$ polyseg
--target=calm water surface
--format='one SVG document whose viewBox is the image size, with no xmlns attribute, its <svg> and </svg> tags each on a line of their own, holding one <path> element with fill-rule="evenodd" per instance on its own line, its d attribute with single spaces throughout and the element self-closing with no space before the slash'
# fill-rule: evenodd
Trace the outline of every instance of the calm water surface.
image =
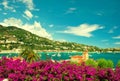
<svg viewBox="0 0 120 81">
<path fill-rule="evenodd" d="M 56 60 L 66 60 L 70 59 L 71 56 L 78 55 L 82 55 L 82 53 L 80 52 L 41 52 L 37 53 L 41 56 L 41 60 L 51 59 Z M 116 65 L 118 61 L 119 59 L 120 61 L 120 53 L 99 53 L 101 54 L 95 53 L 89 53 L 89 58 L 96 59 L 94 60 L 98 59 L 103 58 L 111 60 L 115 63 L 113 64 Z M 18 54 L 16 53 L 2 53 L 1 52 L 0 57 L 5 57 L 3 56 L 10 57 L 18 56 Z"/>
</svg>

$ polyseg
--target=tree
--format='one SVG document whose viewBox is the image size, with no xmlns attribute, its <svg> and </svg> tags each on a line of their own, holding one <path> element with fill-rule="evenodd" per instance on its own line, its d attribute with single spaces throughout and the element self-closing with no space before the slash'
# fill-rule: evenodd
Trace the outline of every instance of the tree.
<svg viewBox="0 0 120 81">
<path fill-rule="evenodd" d="M 31 49 L 29 48 L 27 48 L 23 50 L 21 54 L 20 52 L 20 56 L 24 58 L 27 62 L 32 62 L 40 60 L 40 56 Z"/>
</svg>

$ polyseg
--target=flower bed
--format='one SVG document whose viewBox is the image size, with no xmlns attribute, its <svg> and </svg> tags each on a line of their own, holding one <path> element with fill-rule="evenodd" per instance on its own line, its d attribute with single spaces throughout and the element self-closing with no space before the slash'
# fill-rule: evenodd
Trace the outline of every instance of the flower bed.
<svg viewBox="0 0 120 81">
<path fill-rule="evenodd" d="M 61 63 L 49 61 L 41 61 L 37 62 L 29 63 L 25 61 L 15 60 L 14 61 L 11 59 L 2 58 L 1 60 L 0 58 L 0 81 L 1 81 L 6 78 L 10 81 L 119 81 L 120 79 L 120 68 L 117 67 L 115 70 L 112 70 L 112 68 L 97 68 L 90 66 L 88 66 L 84 64 L 80 65 L 72 64 L 69 62 L 64 61 L 64 62 Z"/>
</svg>

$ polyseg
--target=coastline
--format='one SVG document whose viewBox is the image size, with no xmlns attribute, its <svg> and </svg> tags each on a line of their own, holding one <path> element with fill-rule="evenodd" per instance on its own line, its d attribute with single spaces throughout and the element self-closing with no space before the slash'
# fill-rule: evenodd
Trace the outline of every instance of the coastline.
<svg viewBox="0 0 120 81">
<path fill-rule="evenodd" d="M 20 53 L 20 51 L 10 50 L 2 50 L 1 49 L 0 54 L 5 53 Z"/>
<path fill-rule="evenodd" d="M 33 51 L 37 53 L 46 52 L 50 52 L 57 53 L 55 52 L 59 53 L 63 52 L 64 53 L 83 53 L 83 51 L 79 51 L 69 50 L 35 50 Z M 19 50 L 0 50 L 0 54 L 5 53 L 21 53 L 21 49 L 17 49 Z M 97 53 L 97 54 L 104 53 L 120 53 L 120 51 L 112 52 L 107 51 L 109 52 L 99 52 L 95 51 L 97 52 L 87 52 L 90 53 L 94 53 L 92 54 Z"/>
<path fill-rule="evenodd" d="M 78 51 L 68 50 L 35 50 L 33 51 L 37 53 L 44 52 L 57 52 L 58 53 L 63 52 L 66 53 L 64 52 L 68 53 L 72 53 L 70 52 L 74 53 L 78 53 L 78 52 L 82 53 L 82 51 Z M 3 53 L 21 53 L 22 50 L 20 49 L 16 50 L 2 50 L 1 49 L 0 54 Z"/>
</svg>

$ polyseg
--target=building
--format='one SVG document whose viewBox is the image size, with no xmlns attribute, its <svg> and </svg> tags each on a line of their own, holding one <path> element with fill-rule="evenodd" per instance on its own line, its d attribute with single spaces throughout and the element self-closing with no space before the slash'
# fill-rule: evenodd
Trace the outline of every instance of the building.
<svg viewBox="0 0 120 81">
<path fill-rule="evenodd" d="M 6 42 L 7 43 L 17 43 L 17 38 L 11 37 L 7 39 Z"/>
<path fill-rule="evenodd" d="M 88 51 L 87 50 L 83 52 L 82 56 L 78 55 L 76 55 L 71 57 L 71 61 L 74 62 L 81 63 L 87 61 L 89 58 Z"/>
<path fill-rule="evenodd" d="M 4 40 L 0 40 L 0 44 L 4 44 Z"/>
</svg>

